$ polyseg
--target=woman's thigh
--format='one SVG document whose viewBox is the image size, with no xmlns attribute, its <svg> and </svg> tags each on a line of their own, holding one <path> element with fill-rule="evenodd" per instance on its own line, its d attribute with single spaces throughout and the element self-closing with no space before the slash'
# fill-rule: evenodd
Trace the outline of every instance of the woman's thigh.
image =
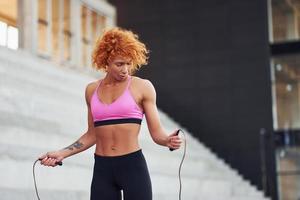
<svg viewBox="0 0 300 200">
<path fill-rule="evenodd" d="M 105 172 L 94 171 L 93 177 L 91 185 L 91 189 L 90 200 L 121 200 L 121 192 L 120 188 L 116 185 L 115 185 L 111 175 L 109 173 Z"/>
<path fill-rule="evenodd" d="M 137 171 L 136 172 L 131 174 L 129 179 L 128 180 L 124 185 L 123 183 L 123 190 L 124 200 L 152 200 L 152 189 L 151 182 L 148 171 L 148 170 L 143 169 L 145 170 L 141 170 Z"/>
<path fill-rule="evenodd" d="M 152 188 L 151 181 L 148 169 L 145 158 L 141 152 L 139 152 L 130 159 L 129 159 L 125 162 L 122 163 L 122 167 L 118 170 L 118 174 L 120 179 L 119 185 L 123 190 L 124 200 L 152 200 Z"/>
</svg>

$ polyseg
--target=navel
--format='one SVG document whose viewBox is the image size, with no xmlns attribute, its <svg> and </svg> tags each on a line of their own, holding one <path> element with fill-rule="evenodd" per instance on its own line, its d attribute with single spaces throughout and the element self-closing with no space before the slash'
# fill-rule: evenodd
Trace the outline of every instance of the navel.
<svg viewBox="0 0 300 200">
<path fill-rule="evenodd" d="M 115 151 L 116 149 L 116 147 L 115 146 L 111 146 L 111 150 Z"/>
</svg>

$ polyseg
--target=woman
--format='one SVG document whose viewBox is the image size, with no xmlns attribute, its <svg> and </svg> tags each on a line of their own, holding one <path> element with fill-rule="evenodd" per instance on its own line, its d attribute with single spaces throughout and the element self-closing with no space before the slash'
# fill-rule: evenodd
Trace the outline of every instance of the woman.
<svg viewBox="0 0 300 200">
<path fill-rule="evenodd" d="M 91 200 L 103 199 L 104 200 L 121 200 L 121 190 L 123 190 L 124 200 L 152 200 L 152 195 L 151 182 L 148 171 L 146 162 L 138 142 L 138 136 L 143 115 L 145 115 L 149 131 L 153 140 L 158 144 L 174 149 L 180 148 L 181 140 L 176 134 L 177 129 L 172 134 L 168 135 L 162 127 L 160 122 L 156 104 L 156 95 L 155 90 L 150 81 L 136 77 L 131 75 L 135 70 L 139 69 L 142 65 L 147 64 L 147 57 L 148 51 L 143 43 L 138 40 L 138 36 L 130 31 L 118 28 L 114 28 L 105 32 L 102 37 L 98 39 L 93 54 L 93 61 L 95 69 L 107 71 L 105 77 L 101 80 L 93 82 L 87 85 L 85 95 L 88 111 L 88 129 L 75 143 L 63 149 L 48 153 L 40 157 L 41 163 L 46 166 L 54 166 L 65 158 L 85 150 L 96 144 L 96 148 L 94 154 L 95 162 L 92 182 L 91 187 Z"/>
</svg>

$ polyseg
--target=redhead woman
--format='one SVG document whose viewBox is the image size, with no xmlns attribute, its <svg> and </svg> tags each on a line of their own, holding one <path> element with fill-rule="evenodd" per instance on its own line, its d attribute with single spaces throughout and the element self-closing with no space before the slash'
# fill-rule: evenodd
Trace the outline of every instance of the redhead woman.
<svg viewBox="0 0 300 200">
<path fill-rule="evenodd" d="M 49 166 L 55 166 L 64 159 L 87 149 L 96 144 L 94 156 L 95 161 L 92 182 L 90 200 L 121 200 L 121 190 L 123 190 L 124 200 L 152 200 L 152 192 L 151 181 L 146 162 L 139 144 L 138 137 L 140 130 L 142 121 L 145 116 L 150 134 L 154 142 L 158 144 L 169 148 L 176 149 L 180 148 L 182 141 L 176 134 L 177 130 L 172 133 L 168 134 L 161 125 L 156 103 L 156 94 L 155 89 L 150 81 L 132 75 L 143 65 L 147 65 L 147 59 L 148 51 L 145 46 L 133 32 L 119 28 L 112 28 L 104 33 L 97 41 L 92 56 L 94 67 L 98 70 L 102 70 L 106 73 L 104 78 L 88 84 L 86 88 L 85 95 L 88 113 L 88 127 L 86 132 L 75 142 L 69 146 L 63 149 L 47 153 L 40 157 L 42 165 Z"/>
</svg>

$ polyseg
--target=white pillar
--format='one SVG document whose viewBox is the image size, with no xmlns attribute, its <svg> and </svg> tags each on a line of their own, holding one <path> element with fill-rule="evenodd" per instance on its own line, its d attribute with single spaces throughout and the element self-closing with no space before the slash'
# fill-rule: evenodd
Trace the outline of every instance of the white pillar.
<svg viewBox="0 0 300 200">
<path fill-rule="evenodd" d="M 47 8 L 46 19 L 48 23 L 47 30 L 46 42 L 46 46 L 47 50 L 46 51 L 48 56 L 52 57 L 52 0 L 47 0 L 46 5 Z"/>
<path fill-rule="evenodd" d="M 81 50 L 82 52 L 81 37 L 81 30 L 81 2 L 78 0 L 71 0 L 70 3 L 70 15 L 71 31 L 72 35 L 71 40 L 71 50 L 70 48 L 71 56 L 71 64 L 77 66 L 81 66 L 82 64 L 82 55 Z"/>
<path fill-rule="evenodd" d="M 90 9 L 88 8 L 87 7 L 86 14 L 87 14 L 86 19 L 86 25 L 85 29 L 86 27 L 87 40 L 89 41 L 88 43 L 86 55 L 87 55 L 86 60 L 87 58 L 87 66 L 84 66 L 90 69 L 92 64 L 91 61 L 91 57 L 93 41 L 92 37 L 91 24 L 91 19 L 92 13 Z"/>
<path fill-rule="evenodd" d="M 101 33 L 101 29 L 102 29 L 100 22 L 99 24 L 101 16 L 101 14 L 100 16 L 97 12 L 96 19 L 96 38 L 98 38 Z"/>
<path fill-rule="evenodd" d="M 106 16 L 106 22 L 105 27 L 107 28 L 111 28 L 115 26 L 116 24 L 115 20 L 116 22 L 116 20 L 114 16 Z"/>
<path fill-rule="evenodd" d="M 62 63 L 64 60 L 64 0 L 60 0 L 59 3 L 59 16 L 58 21 L 59 26 L 58 31 L 58 55 L 59 63 Z"/>
<path fill-rule="evenodd" d="M 29 52 L 34 53 L 32 54 L 37 54 L 38 31 L 38 7 L 37 9 L 38 4 L 37 0 L 18 0 L 18 15 L 19 35 L 20 47 Z"/>
<path fill-rule="evenodd" d="M 24 22 L 24 17 L 23 19 L 24 13 L 24 1 L 20 0 L 17 0 L 17 21 L 18 35 L 19 33 L 18 38 L 19 38 L 18 40 L 18 44 L 19 48 L 24 48 L 24 24 L 23 26 Z"/>
</svg>

